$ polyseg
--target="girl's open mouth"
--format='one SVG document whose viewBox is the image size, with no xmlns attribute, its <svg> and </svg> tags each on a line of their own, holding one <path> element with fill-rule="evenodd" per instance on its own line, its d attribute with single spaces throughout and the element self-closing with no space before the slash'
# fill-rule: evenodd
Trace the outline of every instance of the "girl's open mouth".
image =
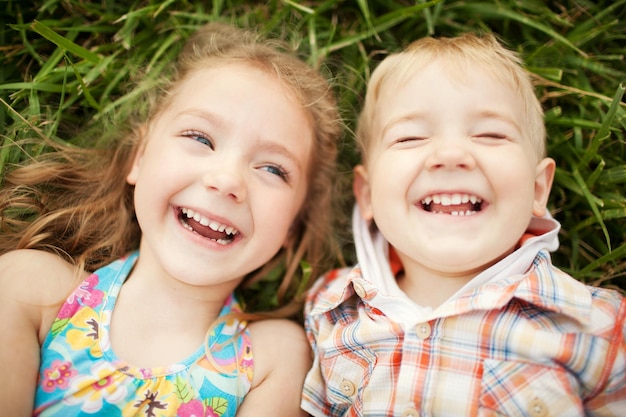
<svg viewBox="0 0 626 417">
<path fill-rule="evenodd" d="M 222 224 L 214 220 L 209 219 L 194 211 L 192 209 L 180 207 L 178 217 L 180 222 L 185 228 L 202 236 L 223 245 L 227 245 L 233 241 L 240 231 L 230 226 Z"/>
</svg>

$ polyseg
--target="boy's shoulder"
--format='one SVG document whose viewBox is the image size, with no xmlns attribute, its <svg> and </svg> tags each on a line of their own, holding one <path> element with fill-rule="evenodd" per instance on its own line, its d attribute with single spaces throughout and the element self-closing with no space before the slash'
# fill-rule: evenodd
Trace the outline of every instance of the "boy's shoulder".
<svg viewBox="0 0 626 417">
<path fill-rule="evenodd" d="M 573 277 L 564 271 L 550 263 L 549 256 L 540 254 L 534 268 L 531 269 L 516 291 L 516 295 L 546 311 L 551 311 L 560 315 L 563 314 L 576 320 L 590 332 L 595 333 L 613 332 L 616 326 L 623 328 L 626 324 L 626 301 L 623 294 L 616 290 L 587 284 Z"/>
<path fill-rule="evenodd" d="M 626 297 L 616 290 L 600 287 L 587 286 L 590 292 L 592 299 L 591 317 L 590 322 L 594 323 L 594 327 L 604 323 L 604 328 L 622 327 L 625 331 L 623 336 L 626 341 Z"/>
</svg>

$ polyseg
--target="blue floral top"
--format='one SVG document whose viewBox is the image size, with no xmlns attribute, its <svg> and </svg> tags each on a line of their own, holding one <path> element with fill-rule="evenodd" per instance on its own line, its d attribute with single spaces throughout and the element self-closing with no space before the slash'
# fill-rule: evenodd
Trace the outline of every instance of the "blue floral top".
<svg viewBox="0 0 626 417">
<path fill-rule="evenodd" d="M 249 390 L 253 371 L 253 361 L 250 339 L 247 330 L 241 331 L 241 323 L 233 319 L 221 324 L 209 335 L 208 345 L 211 350 L 211 359 L 207 358 L 204 346 L 200 346 L 192 356 L 181 362 L 162 368 L 137 368 L 118 358 L 110 347 L 109 329 L 112 313 L 121 287 L 139 254 L 135 251 L 126 258 L 114 262 L 98 270 L 85 279 L 63 304 L 41 349 L 41 364 L 35 402 L 34 416 L 145 416 L 149 417 L 172 416 L 186 417 L 197 416 L 235 416 L 236 410 Z M 220 317 L 232 312 L 242 311 L 232 294 L 223 306 Z"/>
</svg>

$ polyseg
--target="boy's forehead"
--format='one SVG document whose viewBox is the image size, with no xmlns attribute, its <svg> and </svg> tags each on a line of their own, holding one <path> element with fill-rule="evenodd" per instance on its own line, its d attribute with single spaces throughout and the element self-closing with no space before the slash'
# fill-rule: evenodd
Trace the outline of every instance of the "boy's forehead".
<svg viewBox="0 0 626 417">
<path fill-rule="evenodd" d="M 459 96 L 446 94 L 452 92 L 480 97 L 484 94 L 495 94 L 498 99 L 505 99 L 523 114 L 524 100 L 518 92 L 514 83 L 484 65 L 474 65 L 464 68 L 449 66 L 445 62 L 433 61 L 425 65 L 402 68 L 381 79 L 373 102 L 375 109 L 373 116 L 381 122 L 385 123 L 384 119 L 398 117 L 398 113 L 412 113 L 421 111 L 428 112 L 431 107 L 431 101 L 434 97 L 439 101 L 456 101 Z M 497 110 L 500 105 L 487 102 Z"/>
</svg>

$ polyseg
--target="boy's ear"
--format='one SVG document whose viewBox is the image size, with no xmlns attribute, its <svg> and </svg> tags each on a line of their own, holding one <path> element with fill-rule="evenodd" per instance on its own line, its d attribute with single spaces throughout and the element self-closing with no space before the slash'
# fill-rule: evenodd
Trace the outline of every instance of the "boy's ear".
<svg viewBox="0 0 626 417">
<path fill-rule="evenodd" d="M 555 161 L 550 158 L 545 158 L 540 161 L 536 168 L 535 189 L 535 195 L 533 209 L 533 216 L 542 217 L 546 214 L 548 201 L 555 173 Z"/>
<path fill-rule="evenodd" d="M 134 156 L 132 164 L 130 169 L 126 177 L 127 183 L 131 185 L 136 185 L 137 180 L 139 175 L 139 170 L 145 149 L 145 139 L 147 131 L 147 127 L 143 124 L 136 133 L 137 137 L 138 144 L 136 152 Z"/>
<path fill-rule="evenodd" d="M 373 219 L 373 212 L 371 202 L 371 191 L 367 171 L 363 165 L 357 165 L 354 169 L 353 190 L 362 218 L 368 221 Z"/>
</svg>

